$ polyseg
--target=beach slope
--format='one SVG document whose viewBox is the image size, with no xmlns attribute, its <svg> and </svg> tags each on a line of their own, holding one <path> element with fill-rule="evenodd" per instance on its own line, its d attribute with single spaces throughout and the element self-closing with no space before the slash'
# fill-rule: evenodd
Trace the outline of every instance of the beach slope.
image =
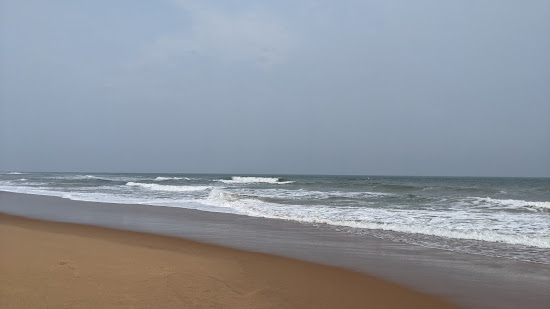
<svg viewBox="0 0 550 309">
<path fill-rule="evenodd" d="M 419 293 L 389 282 L 365 275 L 342 269 L 270 255 L 241 251 L 177 238 L 67 223 L 48 222 L 0 214 L 0 308 L 36 308 L 57 307 L 84 308 L 148 308 L 152 307 L 165 308 L 455 308 L 436 297 Z"/>
</svg>

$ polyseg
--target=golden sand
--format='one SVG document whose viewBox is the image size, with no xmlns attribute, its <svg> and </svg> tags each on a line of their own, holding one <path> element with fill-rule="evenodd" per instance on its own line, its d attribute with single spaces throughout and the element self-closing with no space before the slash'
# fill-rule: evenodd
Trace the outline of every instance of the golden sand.
<svg viewBox="0 0 550 309">
<path fill-rule="evenodd" d="M 0 214 L 0 308 L 9 308 L 401 308 L 455 308 L 434 296 L 422 294 L 383 280 L 343 269 L 264 254 L 248 252 L 176 238 L 75 224 L 47 222 Z"/>
</svg>

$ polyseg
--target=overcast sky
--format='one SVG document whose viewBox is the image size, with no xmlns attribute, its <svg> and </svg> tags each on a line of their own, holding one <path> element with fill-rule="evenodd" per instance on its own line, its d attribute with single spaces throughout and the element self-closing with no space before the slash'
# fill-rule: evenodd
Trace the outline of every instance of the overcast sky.
<svg viewBox="0 0 550 309">
<path fill-rule="evenodd" d="M 183 172 L 232 173 L 502 176 L 550 176 L 550 0 L 465 0 L 294 1 L 49 1 L 1 0 L 0 5 L 0 171 Z"/>
</svg>

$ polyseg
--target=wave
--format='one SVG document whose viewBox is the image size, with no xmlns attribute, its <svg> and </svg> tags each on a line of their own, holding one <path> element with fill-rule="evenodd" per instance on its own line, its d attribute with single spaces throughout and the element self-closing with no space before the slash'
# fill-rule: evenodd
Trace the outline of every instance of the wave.
<svg viewBox="0 0 550 309">
<path fill-rule="evenodd" d="M 61 176 L 49 176 L 43 178 L 49 179 L 65 181 L 82 180 L 92 180 L 110 182 L 121 182 L 136 181 L 142 179 L 138 177 L 115 176 L 113 175 L 104 175 L 100 176 L 92 175 L 63 175 Z"/>
<path fill-rule="evenodd" d="M 16 172 L 9 172 L 6 174 L 11 175 L 19 175 L 26 174 L 28 173 Z"/>
<path fill-rule="evenodd" d="M 110 176 L 112 177 L 107 176 L 99 177 L 101 176 L 87 175 L 75 175 L 77 176 L 73 176 L 73 178 L 69 178 L 67 179 L 76 180 L 94 180 L 108 182 L 126 182 L 132 180 L 136 180 L 135 178 Z"/>
<path fill-rule="evenodd" d="M 196 198 L 183 198 L 179 194 L 175 199 L 171 198 L 159 198 L 150 196 L 130 195 L 121 195 L 110 192 L 69 192 L 57 190 L 52 190 L 52 188 L 44 187 L 13 186 L 11 185 L 5 186 L 0 181 L 0 191 L 45 196 L 51 196 L 78 201 L 98 202 L 103 203 L 130 204 L 137 204 L 153 206 L 173 207 L 225 213 L 236 213 L 236 211 L 226 208 L 205 205 L 196 202 Z M 48 185 L 44 183 L 42 185 Z"/>
<path fill-rule="evenodd" d="M 354 220 L 349 221 L 345 220 L 340 221 L 338 220 L 327 219 L 323 220 L 315 220 L 311 223 L 320 223 L 366 229 L 377 230 L 382 230 L 406 233 L 411 234 L 418 234 L 455 239 L 471 240 L 511 244 L 542 248 L 550 248 L 550 240 L 547 238 L 542 238 L 525 235 L 507 235 L 488 229 L 473 228 L 471 229 L 464 229 L 452 228 L 441 226 L 403 224 L 372 222 L 366 222 Z"/>
<path fill-rule="evenodd" d="M 155 181 L 159 181 L 174 180 L 190 180 L 190 178 L 184 177 L 163 177 L 159 176 L 154 179 Z"/>
<path fill-rule="evenodd" d="M 196 191 L 200 191 L 207 190 L 211 188 L 210 186 L 184 186 L 164 185 L 144 183 L 129 182 L 125 184 L 128 186 L 135 187 L 139 187 L 151 190 L 158 191 L 184 192 Z"/>
<path fill-rule="evenodd" d="M 244 214 L 251 216 L 258 217 L 270 217 L 262 215 L 261 209 L 263 205 L 268 204 L 257 197 L 229 192 L 218 188 L 214 188 L 209 194 L 207 198 L 201 201 L 202 204 L 219 207 L 223 207 L 235 210 L 239 213 Z"/>
<path fill-rule="evenodd" d="M 550 248 L 550 238 L 540 235 L 540 229 L 533 226 L 532 235 L 526 234 L 517 234 L 506 230 L 499 231 L 485 223 L 489 219 L 481 215 L 472 219 L 473 214 L 467 211 L 452 214 L 445 211 L 424 211 L 414 210 L 380 209 L 361 207 L 333 207 L 322 205 L 301 206 L 272 203 L 255 196 L 233 193 L 215 187 L 201 203 L 212 206 L 229 208 L 243 214 L 251 216 L 289 220 L 307 223 L 322 224 L 372 230 L 381 230 L 414 234 L 418 234 L 448 238 L 503 243 L 543 248 Z M 463 220 L 472 220 L 472 225 L 463 225 Z M 504 221 L 499 223 L 503 229 L 510 224 Z M 536 222 L 537 226 L 543 226 L 542 222 Z"/>
<path fill-rule="evenodd" d="M 392 196 L 395 194 L 378 192 L 360 191 L 321 191 L 298 189 L 294 190 L 290 189 L 281 189 L 277 188 L 269 189 L 251 189 L 243 188 L 238 190 L 238 193 L 241 193 L 245 195 L 256 195 L 262 198 L 268 198 L 281 199 L 294 200 L 313 199 L 317 200 L 332 199 L 337 199 L 339 198 L 344 199 L 373 198 L 387 196 Z"/>
<path fill-rule="evenodd" d="M 550 209 L 550 202 L 540 202 L 520 200 L 508 199 L 495 199 L 487 197 L 485 198 L 473 198 L 475 201 L 480 202 L 487 203 L 499 206 L 509 207 L 516 208 L 533 208 L 546 209 Z"/>
<path fill-rule="evenodd" d="M 550 248 L 550 242 L 546 212 L 550 207 L 550 201 L 535 202 L 523 200 L 484 198 L 478 197 L 460 198 L 458 206 L 450 209 L 426 208 L 422 209 L 396 206 L 391 208 L 379 207 L 377 195 L 397 195 L 388 193 L 352 191 L 317 191 L 301 189 L 293 190 L 293 186 L 254 188 L 250 186 L 229 186 L 225 189 L 216 185 L 190 186 L 164 185 L 157 183 L 125 182 L 126 188 L 134 187 L 134 191 L 124 190 L 118 194 L 120 189 L 125 187 L 123 183 L 113 185 L 97 182 L 104 187 L 78 187 L 79 192 L 61 192 L 62 188 L 32 187 L 22 187 L 14 180 L 10 182 L 0 182 L 0 190 L 43 195 L 53 195 L 72 199 L 121 203 L 133 203 L 202 209 L 202 205 L 215 211 L 230 212 L 252 216 L 281 219 L 309 223 L 348 227 L 354 229 L 389 231 L 405 233 L 410 238 L 416 237 L 414 234 L 456 239 L 475 240 L 512 244 L 544 248 Z M 347 202 L 336 205 L 326 205 L 324 198 L 354 197 L 363 198 L 373 197 L 367 207 L 356 207 Z M 521 209 L 532 210 L 519 213 L 501 212 L 502 208 Z M 496 208 L 499 213 L 482 211 L 474 207 Z M 285 181 L 278 178 L 256 177 L 240 177 L 245 178 L 275 179 Z M 93 178 L 99 176 L 87 175 L 78 175 L 83 178 Z M 310 199 L 305 205 L 299 202 L 304 199 Z M 101 192 L 81 192 L 94 189 Z M 180 194 L 176 192 L 194 192 L 198 193 Z M 149 176 L 149 182 L 154 178 Z M 536 212 L 542 209 L 544 213 Z"/>
<path fill-rule="evenodd" d="M 113 176 L 102 176 L 88 175 L 80 176 L 82 175 L 78 175 L 73 178 L 74 179 L 89 179 L 106 181 L 117 182 L 121 182 L 133 180 L 136 180 L 136 178 L 129 177 Z"/>
<path fill-rule="evenodd" d="M 233 176 L 230 180 L 222 179 L 218 179 L 214 181 L 216 181 L 225 183 L 230 184 L 245 184 L 258 183 L 281 184 L 285 184 L 294 183 L 294 181 L 285 181 L 280 178 L 274 177 L 249 177 Z"/>
<path fill-rule="evenodd" d="M 84 179 L 93 179 L 104 180 L 108 180 L 110 179 L 106 179 L 99 177 L 91 175 L 83 175 L 85 176 L 80 176 Z"/>
<path fill-rule="evenodd" d="M 45 177 L 46 179 L 61 180 L 97 180 L 114 181 L 113 179 L 100 177 L 92 175 L 65 175 L 61 176 L 55 176 Z"/>
</svg>

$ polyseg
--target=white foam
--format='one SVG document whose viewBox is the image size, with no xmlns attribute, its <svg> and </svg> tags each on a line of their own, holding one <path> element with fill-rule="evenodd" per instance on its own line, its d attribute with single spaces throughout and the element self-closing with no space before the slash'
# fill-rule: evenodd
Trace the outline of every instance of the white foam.
<svg viewBox="0 0 550 309">
<path fill-rule="evenodd" d="M 394 231 L 413 234 L 419 234 L 458 239 L 463 239 L 505 243 L 543 248 L 550 248 L 550 234 L 548 233 L 549 225 L 545 218 L 528 213 L 511 217 L 507 215 L 488 215 L 484 213 L 473 214 L 467 210 L 449 212 L 445 210 L 438 211 L 430 210 L 387 209 L 362 207 L 333 207 L 322 205 L 289 205 L 264 202 L 251 196 L 236 194 L 216 187 L 202 203 L 213 206 L 231 208 L 239 213 L 251 216 L 282 219 L 311 223 L 350 227 L 355 228 Z M 518 228 L 522 228 L 522 233 L 517 233 Z"/>
<path fill-rule="evenodd" d="M 366 198 L 388 196 L 394 195 L 389 193 L 362 191 L 321 191 L 298 189 L 295 190 L 278 188 L 268 189 L 259 189 L 241 188 L 236 190 L 239 194 L 256 195 L 260 197 L 275 198 L 280 198 L 296 200 L 307 199 L 314 199 L 318 200 L 332 198 Z"/>
<path fill-rule="evenodd" d="M 195 199 L 186 199 L 178 198 L 172 199 L 148 197 L 129 196 L 122 196 L 117 194 L 113 194 L 96 192 L 67 192 L 52 190 L 48 188 L 39 188 L 15 186 L 4 186 L 0 185 L 0 191 L 46 196 L 51 196 L 80 201 L 127 204 L 137 204 L 155 206 L 174 207 L 192 209 L 196 209 L 206 211 L 228 213 L 237 213 L 231 209 L 213 206 L 206 206 L 200 203 L 196 203 Z"/>
<path fill-rule="evenodd" d="M 109 180 L 111 179 L 103 178 L 91 175 L 64 175 L 62 176 L 58 176 L 44 177 L 47 179 L 66 180 L 83 180 L 94 179 Z"/>
<path fill-rule="evenodd" d="M 45 177 L 46 179 L 65 180 L 100 180 L 116 182 L 120 182 L 137 181 L 143 179 L 139 177 L 130 177 L 110 175 L 102 175 L 98 176 L 92 175 L 64 175 L 62 176 L 53 176 Z"/>
<path fill-rule="evenodd" d="M 280 184 L 287 184 L 295 182 L 293 181 L 280 181 L 280 179 L 276 177 L 248 177 L 234 176 L 229 180 L 222 179 L 214 180 L 221 182 L 229 184 L 242 184 L 259 183 Z"/>
<path fill-rule="evenodd" d="M 6 174 L 13 175 L 20 175 L 25 174 L 27 173 L 17 172 L 10 172 Z"/>
<path fill-rule="evenodd" d="M 520 200 L 508 199 L 495 199 L 487 197 L 485 198 L 472 198 L 478 202 L 487 203 L 500 206 L 515 208 L 541 208 L 550 209 L 550 202 L 540 202 Z"/>
<path fill-rule="evenodd" d="M 207 198 L 201 201 L 202 204 L 213 206 L 229 208 L 234 210 L 241 214 L 244 214 L 257 217 L 267 217 L 260 214 L 262 206 L 266 204 L 262 202 L 255 199 L 248 198 L 245 196 L 233 193 L 223 190 L 219 188 L 214 188 L 209 194 Z"/>
<path fill-rule="evenodd" d="M 530 246 L 542 248 L 550 248 L 550 223 L 546 209 L 550 209 L 550 202 L 532 202 L 524 200 L 483 198 L 479 197 L 463 197 L 424 202 L 419 207 L 400 198 L 401 195 L 375 192 L 348 191 L 344 188 L 330 188 L 319 186 L 312 190 L 290 186 L 224 185 L 212 183 L 210 178 L 205 178 L 202 186 L 163 185 L 152 181 L 157 176 L 145 176 L 125 177 L 121 175 L 66 175 L 63 179 L 76 179 L 101 178 L 120 181 L 124 178 L 133 180 L 116 183 L 87 182 L 75 181 L 77 186 L 69 187 L 64 184 L 60 186 L 49 176 L 44 177 L 50 183 L 27 183 L 15 180 L 0 180 L 0 190 L 32 194 L 50 195 L 79 200 L 120 203 L 132 203 L 203 209 L 225 212 L 230 212 L 259 217 L 274 218 L 355 228 L 394 231 L 411 234 L 439 236 L 444 238 L 478 240 Z M 236 177 L 231 177 L 230 183 L 278 183 L 286 183 L 275 177 Z M 353 201 L 341 200 L 334 201 L 326 200 L 333 198 L 357 198 L 367 202 L 355 208 Z M 390 199 L 391 204 L 384 198 L 385 194 L 399 197 Z M 409 235 L 412 239 L 417 236 Z M 37 181 L 30 177 L 31 181 Z"/>
<path fill-rule="evenodd" d="M 184 192 L 197 191 L 201 191 L 206 190 L 212 188 L 209 186 L 184 186 L 164 185 L 144 183 L 128 182 L 125 186 L 139 187 L 151 190 L 158 191 Z"/>
<path fill-rule="evenodd" d="M 184 177 L 186 178 L 182 177 L 161 177 L 159 176 L 154 179 L 155 181 L 159 181 L 174 180 L 181 180 L 185 179 L 186 180 L 190 180 L 190 178 Z"/>
<path fill-rule="evenodd" d="M 139 178 L 126 177 L 114 176 L 102 176 L 86 175 L 82 176 L 78 175 L 73 178 L 74 179 L 91 179 L 108 181 L 119 182 L 137 180 L 141 179 Z"/>
<path fill-rule="evenodd" d="M 3 191 L 18 193 L 29 194 L 37 195 L 52 196 L 68 198 L 67 195 L 70 193 L 65 192 L 52 190 L 47 188 L 24 187 L 10 186 L 0 186 L 0 190 Z"/>
</svg>

